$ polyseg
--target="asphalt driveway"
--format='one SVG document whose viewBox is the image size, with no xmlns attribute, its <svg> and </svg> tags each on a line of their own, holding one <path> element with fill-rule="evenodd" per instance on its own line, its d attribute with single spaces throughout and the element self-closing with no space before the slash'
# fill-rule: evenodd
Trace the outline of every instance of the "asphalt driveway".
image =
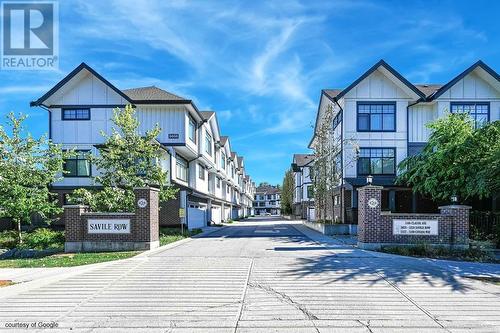
<svg viewBox="0 0 500 333">
<path fill-rule="evenodd" d="M 87 268 L 54 282 L 8 292 L 9 287 L 0 289 L 0 329 L 12 330 L 15 321 L 28 325 L 41 322 L 63 331 L 73 328 L 73 332 L 122 332 L 128 330 L 132 332 L 321 332 L 500 332 L 500 286 L 462 278 L 467 274 L 500 275 L 500 265 L 457 264 L 453 262 L 416 259 L 363 251 L 313 232 L 298 223 L 275 219 L 236 223 L 200 238 L 149 255 Z"/>
</svg>

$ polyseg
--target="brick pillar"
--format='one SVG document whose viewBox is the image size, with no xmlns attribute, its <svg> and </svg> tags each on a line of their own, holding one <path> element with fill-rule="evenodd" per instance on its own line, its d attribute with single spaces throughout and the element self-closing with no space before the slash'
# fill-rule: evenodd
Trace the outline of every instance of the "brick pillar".
<svg viewBox="0 0 500 333">
<path fill-rule="evenodd" d="M 135 200 L 135 222 L 138 228 L 138 232 L 136 241 L 146 242 L 150 242 L 150 248 L 159 247 L 159 189 L 148 187 L 142 187 L 140 188 L 134 188 Z"/>
<path fill-rule="evenodd" d="M 358 188 L 358 246 L 361 248 L 368 248 L 373 249 L 379 247 L 379 232 L 381 221 L 381 192 L 383 187 L 371 185 L 368 185 Z"/>
<path fill-rule="evenodd" d="M 88 206 L 80 205 L 63 205 L 64 212 L 65 236 L 65 252 L 74 252 L 81 251 L 81 245 L 84 238 L 84 228 L 87 226 L 84 226 L 82 221 L 81 216 L 84 212 L 88 211 Z"/>
<path fill-rule="evenodd" d="M 469 211 L 471 208 L 470 206 L 460 205 L 450 205 L 439 207 L 441 215 L 446 215 L 452 217 L 451 227 L 452 225 L 451 232 L 450 243 L 452 247 L 461 248 L 467 248 L 469 243 Z"/>
</svg>

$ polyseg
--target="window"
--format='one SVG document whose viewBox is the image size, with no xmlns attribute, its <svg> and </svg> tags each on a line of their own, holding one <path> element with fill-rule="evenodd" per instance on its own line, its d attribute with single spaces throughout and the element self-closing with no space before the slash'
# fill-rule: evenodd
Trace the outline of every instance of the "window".
<svg viewBox="0 0 500 333">
<path fill-rule="evenodd" d="M 489 121 L 489 103 L 455 103 L 451 102 L 451 113 L 468 113 L 473 120 L 475 128 L 481 127 Z"/>
<path fill-rule="evenodd" d="M 208 155 L 212 156 L 212 138 L 210 134 L 209 134 L 207 130 L 205 133 L 205 151 Z"/>
<path fill-rule="evenodd" d="M 361 148 L 359 157 L 358 162 L 358 175 L 395 175 L 395 148 Z"/>
<path fill-rule="evenodd" d="M 204 180 L 205 178 L 205 168 L 200 164 L 198 164 L 199 169 L 198 171 L 198 175 L 199 179 L 200 179 Z"/>
<path fill-rule="evenodd" d="M 224 152 L 221 152 L 221 167 L 224 171 L 226 168 L 226 156 Z"/>
<path fill-rule="evenodd" d="M 90 120 L 90 109 L 88 108 L 77 108 L 73 109 L 62 109 L 62 120 Z"/>
<path fill-rule="evenodd" d="M 188 178 L 188 164 L 186 160 L 179 156 L 176 156 L 176 175 L 177 179 L 187 182 Z"/>
<path fill-rule="evenodd" d="M 309 199 L 314 197 L 314 194 L 313 187 L 314 186 L 310 185 L 308 186 L 307 187 L 307 198 L 309 198 Z"/>
<path fill-rule="evenodd" d="M 392 102 L 370 103 L 358 102 L 357 107 L 357 130 L 361 132 L 366 131 L 396 131 L 396 104 Z"/>
<path fill-rule="evenodd" d="M 91 177 L 91 165 L 89 157 L 91 151 L 87 150 L 77 150 L 74 155 L 67 159 L 65 159 L 63 169 L 65 171 L 63 174 L 64 177 Z"/>
<path fill-rule="evenodd" d="M 221 179 L 218 177 L 216 177 L 216 184 L 217 188 L 220 188 L 221 186 Z"/>
<path fill-rule="evenodd" d="M 189 120 L 188 135 L 189 139 L 194 143 L 196 143 L 196 124 L 194 120 L 191 116 L 189 116 Z"/>
</svg>

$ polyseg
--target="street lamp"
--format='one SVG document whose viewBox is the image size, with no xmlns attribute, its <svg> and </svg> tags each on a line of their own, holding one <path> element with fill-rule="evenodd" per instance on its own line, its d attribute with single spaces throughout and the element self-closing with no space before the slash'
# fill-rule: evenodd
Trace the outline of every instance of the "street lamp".
<svg viewBox="0 0 500 333">
<path fill-rule="evenodd" d="M 454 205 L 455 204 L 458 202 L 458 196 L 456 195 L 452 195 L 451 197 L 451 201 Z"/>
<path fill-rule="evenodd" d="M 366 178 L 367 184 L 370 185 L 371 185 L 373 181 L 373 177 L 370 175 L 369 174 Z"/>
</svg>

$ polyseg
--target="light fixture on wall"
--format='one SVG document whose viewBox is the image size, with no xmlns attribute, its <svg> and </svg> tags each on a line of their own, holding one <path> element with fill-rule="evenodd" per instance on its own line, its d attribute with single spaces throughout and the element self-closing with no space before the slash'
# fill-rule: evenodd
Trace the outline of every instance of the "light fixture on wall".
<svg viewBox="0 0 500 333">
<path fill-rule="evenodd" d="M 371 185 L 373 181 L 373 177 L 370 175 L 369 174 L 366 178 L 367 184 L 370 185 Z"/>
</svg>

